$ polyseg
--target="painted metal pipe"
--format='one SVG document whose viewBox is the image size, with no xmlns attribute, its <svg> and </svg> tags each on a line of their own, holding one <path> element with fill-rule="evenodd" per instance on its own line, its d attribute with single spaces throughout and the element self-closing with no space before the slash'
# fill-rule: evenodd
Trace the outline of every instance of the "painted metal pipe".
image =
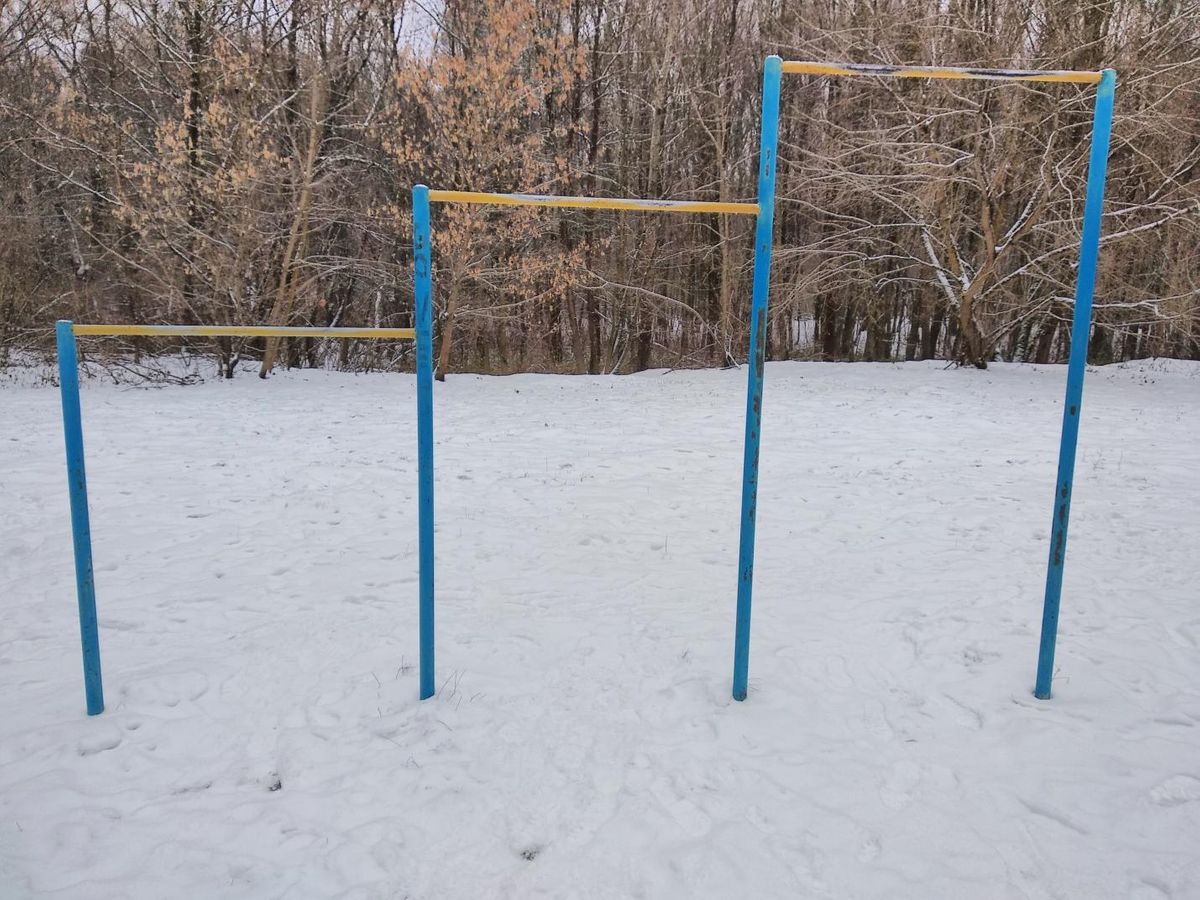
<svg viewBox="0 0 1200 900">
<path fill-rule="evenodd" d="M 787 61 L 782 63 L 783 73 L 794 74 L 914 78 L 968 80 L 993 80 L 1031 82 L 1097 84 L 1102 81 L 1102 73 L 1093 71 L 996 69 L 986 68 L 923 66 L 908 66 L 798 61 Z"/>
<path fill-rule="evenodd" d="M 1101 233 L 1103 201 L 1112 123 L 1116 76 L 1114 70 L 1106 69 L 1100 82 L 1095 104 L 1084 213 L 1060 447 L 1035 690 L 1037 699 L 1049 699 L 1051 694 L 1068 528 L 1084 381 L 1091 324 L 1091 316 Z"/>
<path fill-rule="evenodd" d="M 430 205 L 430 192 L 424 184 L 413 187 L 414 302 L 416 326 L 419 542 L 419 639 L 420 699 L 427 699 L 435 693 L 434 514 L 432 297 Z"/>
<path fill-rule="evenodd" d="M 751 203 L 588 197 L 526 194 L 520 193 L 498 193 L 440 190 L 431 190 L 428 198 L 433 202 L 515 206 L 620 210 L 633 210 L 670 213 L 712 213 L 757 215 L 759 207 Z"/>
<path fill-rule="evenodd" d="M 343 338 L 415 339 L 415 330 L 410 328 L 309 327 L 305 326 L 223 326 L 201 325 L 109 325 L 75 324 L 73 330 L 75 335 L 100 336 L 206 336 L 266 336 L 285 337 L 289 336 Z"/>
<path fill-rule="evenodd" d="M 747 697 L 754 552 L 755 546 L 759 460 L 762 419 L 763 385 L 766 353 L 768 298 L 773 236 L 780 93 L 782 62 L 778 56 L 768 56 L 764 64 L 762 114 L 758 186 L 758 215 L 756 228 L 747 388 L 747 402 L 745 431 L 733 681 L 733 699 L 740 701 Z"/>
<path fill-rule="evenodd" d="M 72 528 L 73 548 L 87 710 L 88 715 L 97 715 L 104 711 L 104 704 L 96 606 L 79 390 L 77 348 L 71 321 L 61 320 L 56 323 L 56 337 Z"/>
</svg>

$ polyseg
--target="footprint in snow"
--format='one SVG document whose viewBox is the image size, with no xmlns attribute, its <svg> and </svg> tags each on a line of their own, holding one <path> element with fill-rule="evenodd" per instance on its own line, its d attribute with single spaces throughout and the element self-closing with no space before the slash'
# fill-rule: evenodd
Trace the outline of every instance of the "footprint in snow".
<svg viewBox="0 0 1200 900">
<path fill-rule="evenodd" d="M 1150 796 L 1153 802 L 1162 807 L 1173 807 L 1192 802 L 1200 801 L 1200 778 L 1184 774 L 1178 774 L 1167 779 L 1151 789 Z"/>
<path fill-rule="evenodd" d="M 880 856 L 882 847 L 880 839 L 875 835 L 866 832 L 859 845 L 856 855 L 857 860 L 864 863 L 872 862 Z"/>
<path fill-rule="evenodd" d="M 78 744 L 78 751 L 80 756 L 91 756 L 115 748 L 122 743 L 122 735 L 119 729 L 111 726 L 105 726 L 83 737 Z"/>
<path fill-rule="evenodd" d="M 904 761 L 893 765 L 887 782 L 880 790 L 880 798 L 886 806 L 894 810 L 899 810 L 909 805 L 913 799 L 913 794 L 921 779 L 920 769 L 914 762 Z"/>
</svg>

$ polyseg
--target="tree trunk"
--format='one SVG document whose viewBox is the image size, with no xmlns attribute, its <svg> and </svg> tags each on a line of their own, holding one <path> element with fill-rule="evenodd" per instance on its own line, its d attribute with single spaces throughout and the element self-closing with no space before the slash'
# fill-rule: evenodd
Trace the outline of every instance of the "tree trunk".
<svg viewBox="0 0 1200 900">
<path fill-rule="evenodd" d="M 452 270 L 451 282 L 447 294 L 446 308 L 442 326 L 440 351 L 435 376 L 436 381 L 444 382 L 448 373 L 455 332 L 457 314 L 463 278 L 459 268 L 456 264 Z"/>
<path fill-rule="evenodd" d="M 325 92 L 324 78 L 317 76 L 310 89 L 310 127 L 308 144 L 301 174 L 299 196 L 283 257 L 279 282 L 269 319 L 271 326 L 286 326 L 294 307 L 298 290 L 299 267 L 295 265 L 295 259 L 305 237 L 312 200 L 315 170 L 322 138 Z M 268 337 L 259 374 L 264 380 L 273 369 L 279 346 L 279 337 Z"/>
</svg>

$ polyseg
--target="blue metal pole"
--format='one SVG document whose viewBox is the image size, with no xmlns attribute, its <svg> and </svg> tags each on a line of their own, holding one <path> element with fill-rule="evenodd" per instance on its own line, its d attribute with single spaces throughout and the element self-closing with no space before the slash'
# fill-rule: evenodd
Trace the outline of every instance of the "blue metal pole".
<svg viewBox="0 0 1200 900">
<path fill-rule="evenodd" d="M 104 706 L 93 569 L 79 392 L 77 351 L 72 322 L 61 320 L 56 323 L 56 336 L 60 382 L 60 392 L 67 462 L 77 594 L 86 696 L 87 713 L 94 716 L 104 711 Z"/>
<path fill-rule="evenodd" d="M 418 494 L 419 528 L 419 621 L 420 643 L 420 699 L 427 699 L 435 693 L 434 572 L 434 521 L 432 312 L 431 242 L 429 192 L 425 184 L 413 187 L 414 292 L 417 368 Z"/>
<path fill-rule="evenodd" d="M 1051 693 L 1063 574 L 1082 396 L 1090 332 L 1092 307 L 1100 240 L 1102 211 L 1112 121 L 1116 73 L 1106 68 L 1099 83 L 1095 105 L 1071 341 L 1052 526 L 1035 692 L 1037 699 L 1049 699 Z"/>
<path fill-rule="evenodd" d="M 767 335 L 768 295 L 773 236 L 780 92 L 782 60 L 773 54 L 764 61 L 763 92 L 758 189 L 758 212 L 756 228 L 744 451 L 733 685 L 733 699 L 743 701 L 747 695 L 752 591 L 760 439 L 761 435 L 763 383 Z"/>
</svg>

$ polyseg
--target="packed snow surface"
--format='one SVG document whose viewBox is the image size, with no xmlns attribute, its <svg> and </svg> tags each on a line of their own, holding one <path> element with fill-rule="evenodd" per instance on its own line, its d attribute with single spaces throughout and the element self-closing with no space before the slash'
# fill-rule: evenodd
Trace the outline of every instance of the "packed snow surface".
<svg viewBox="0 0 1200 900">
<path fill-rule="evenodd" d="M 83 399 L 107 712 L 85 717 L 58 392 L 26 384 L 0 390 L 0 899 L 32 898 L 956 898 L 1200 898 L 1200 365 L 1148 363 L 1091 370 L 1087 382 L 1053 701 L 1032 696 L 1065 369 L 997 365 L 983 373 L 928 365 L 789 364 L 768 366 L 749 700 L 730 700 L 745 371 L 651 372 L 632 377 L 456 376 L 436 386 L 438 695 L 418 703 L 415 406 L 412 376 L 300 372 L 166 389 L 85 383 Z"/>
</svg>

